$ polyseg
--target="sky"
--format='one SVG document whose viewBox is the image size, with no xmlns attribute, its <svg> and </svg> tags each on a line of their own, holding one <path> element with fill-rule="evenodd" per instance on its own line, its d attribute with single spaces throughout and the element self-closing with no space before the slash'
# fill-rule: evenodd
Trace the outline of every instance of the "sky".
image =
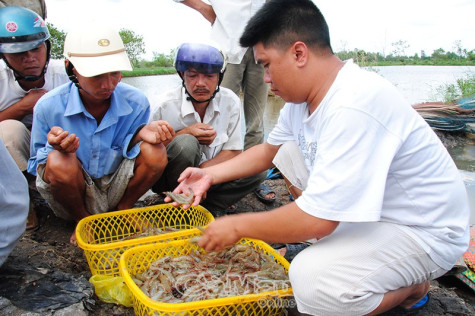
<svg viewBox="0 0 475 316">
<path fill-rule="evenodd" d="M 394 51 L 393 43 L 404 40 L 409 47 L 405 51 L 406 55 L 420 54 L 423 49 L 428 56 L 435 50 L 441 48 L 447 51 L 456 51 L 456 42 L 469 51 L 475 50 L 475 0 L 401 0 L 397 1 L 367 0 L 314 0 L 326 19 L 330 32 L 331 43 L 334 51 L 360 49 L 370 52 L 377 52 L 386 55 Z M 167 54 L 183 42 L 205 40 L 209 38 L 210 25 L 198 12 L 182 4 L 169 0 L 46 0 L 48 16 L 46 21 L 66 32 L 76 25 L 80 25 L 94 19 L 101 19 L 119 29 L 123 28 L 132 30 L 138 35 L 143 36 L 146 52 L 142 57 L 150 60 L 154 52 Z"/>
</svg>

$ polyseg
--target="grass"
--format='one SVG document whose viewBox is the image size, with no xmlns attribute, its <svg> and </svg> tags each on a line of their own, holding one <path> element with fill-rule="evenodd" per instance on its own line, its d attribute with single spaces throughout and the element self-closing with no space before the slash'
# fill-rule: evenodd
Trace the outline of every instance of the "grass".
<svg viewBox="0 0 475 316">
<path fill-rule="evenodd" d="M 175 74 L 176 72 L 175 68 L 173 67 L 160 67 L 156 68 L 136 68 L 131 71 L 123 71 L 122 73 L 124 77 L 148 76 L 153 75 L 154 75 Z"/>
<path fill-rule="evenodd" d="M 449 103 L 456 100 L 467 97 L 475 95 L 475 75 L 467 75 L 463 77 L 456 80 L 456 83 L 446 84 L 441 86 L 437 88 L 438 94 L 442 96 L 444 102 Z"/>
</svg>

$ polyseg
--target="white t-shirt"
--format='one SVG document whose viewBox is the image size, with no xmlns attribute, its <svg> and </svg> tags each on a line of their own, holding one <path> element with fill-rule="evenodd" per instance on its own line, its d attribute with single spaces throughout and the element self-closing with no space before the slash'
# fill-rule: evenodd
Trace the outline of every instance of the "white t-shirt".
<svg viewBox="0 0 475 316">
<path fill-rule="evenodd" d="M 459 258 L 467 248 L 469 239 L 469 208 L 465 188 L 459 172 L 447 151 L 430 127 L 391 84 L 376 74 L 361 69 L 351 61 L 347 61 L 319 106 L 310 117 L 306 104 L 286 104 L 282 110 L 277 124 L 268 137 L 268 144 L 279 145 L 290 140 L 296 141 L 303 155 L 310 176 L 307 187 L 296 203 L 305 213 L 329 220 L 352 222 L 385 221 L 402 224 L 401 228 L 417 240 L 436 263 L 445 269 L 450 269 L 454 262 L 453 258 Z"/>
<path fill-rule="evenodd" d="M 210 125 L 216 130 L 217 134 L 213 142 L 209 145 L 200 145 L 202 154 L 201 163 L 213 158 L 222 150 L 242 150 L 243 146 L 241 130 L 241 121 L 240 117 L 241 105 L 239 97 L 229 89 L 220 86 L 220 90 L 211 101 L 206 110 L 204 118 L 202 122 L 199 115 L 195 110 L 192 103 L 186 99 L 185 89 L 180 86 L 159 96 L 151 106 L 151 110 L 150 121 L 157 120 L 166 120 L 176 132 L 196 123 L 202 123 Z"/>
<path fill-rule="evenodd" d="M 30 90 L 26 91 L 19 85 L 14 76 L 13 72 L 2 60 L 0 63 L 0 111 L 4 110 L 22 99 Z M 64 61 L 60 60 L 50 60 L 48 66 L 45 76 L 45 82 L 44 86 L 38 89 L 45 89 L 49 91 L 61 85 L 70 81 L 65 71 Z M 31 126 L 32 115 L 27 115 L 21 120 L 26 126 Z"/>
<path fill-rule="evenodd" d="M 226 53 L 229 63 L 234 64 L 239 64 L 248 48 L 240 47 L 239 40 L 249 19 L 260 9 L 265 2 L 265 0 L 209 0 L 216 14 L 216 20 L 212 26 L 211 35 L 210 33 L 211 39 L 217 42 L 222 50 Z"/>
</svg>

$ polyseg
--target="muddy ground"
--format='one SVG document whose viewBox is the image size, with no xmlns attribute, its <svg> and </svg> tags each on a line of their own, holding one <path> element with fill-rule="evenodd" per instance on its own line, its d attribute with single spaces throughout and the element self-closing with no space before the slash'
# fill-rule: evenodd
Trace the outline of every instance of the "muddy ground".
<svg viewBox="0 0 475 316">
<path fill-rule="evenodd" d="M 101 302 L 93 293 L 93 288 L 88 281 L 91 276 L 90 271 L 82 250 L 69 244 L 69 238 L 75 226 L 56 217 L 40 197 L 37 192 L 33 192 L 33 199 L 39 219 L 39 229 L 25 232 L 19 243 L 5 263 L 0 269 L 0 315 L 46 315 L 97 315 L 101 316 L 110 315 L 134 315 L 133 309 Z M 475 292 L 456 278 L 452 276 L 446 276 L 431 282 L 431 300 L 427 308 L 415 315 L 475 315 Z M 278 199 L 271 205 L 267 205 L 260 202 L 253 194 L 249 194 L 236 204 L 238 212 L 265 211 L 289 203 L 289 196 L 282 179 L 265 181 L 276 193 Z M 457 141 L 450 137 L 449 142 Z M 386 315 L 398 315 L 393 312 Z M 139 206 L 146 206 L 143 201 Z"/>
</svg>

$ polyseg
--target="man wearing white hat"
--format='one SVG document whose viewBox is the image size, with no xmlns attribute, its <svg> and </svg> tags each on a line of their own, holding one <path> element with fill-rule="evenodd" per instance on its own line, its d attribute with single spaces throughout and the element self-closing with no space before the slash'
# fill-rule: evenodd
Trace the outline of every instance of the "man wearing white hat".
<svg viewBox="0 0 475 316">
<path fill-rule="evenodd" d="M 37 175 L 37 188 L 57 216 L 67 220 L 79 220 L 89 215 L 114 210 L 131 208 L 135 203 L 160 177 L 167 163 L 166 149 L 162 142 L 172 138 L 175 132 L 166 121 L 153 121 L 147 124 L 151 106 L 144 94 L 138 90 L 120 82 L 122 76 L 121 71 L 132 69 L 123 44 L 118 32 L 106 26 L 90 23 L 68 33 L 64 45 L 65 66 L 72 82 L 53 90 L 42 98 L 34 110 L 34 120 L 31 139 L 31 157 L 28 163 L 28 172 Z M 76 244 L 76 237 L 73 232 L 70 240 L 71 244 Z"/>
</svg>

